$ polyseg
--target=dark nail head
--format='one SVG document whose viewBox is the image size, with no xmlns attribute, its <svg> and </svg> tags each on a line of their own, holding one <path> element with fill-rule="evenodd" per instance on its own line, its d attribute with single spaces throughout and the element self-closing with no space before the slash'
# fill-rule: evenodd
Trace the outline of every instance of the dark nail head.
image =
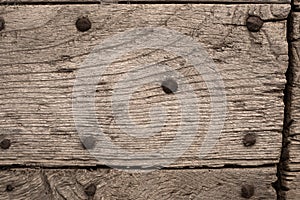
<svg viewBox="0 0 300 200">
<path fill-rule="evenodd" d="M 247 27 L 250 32 L 258 32 L 262 27 L 264 22 L 263 21 L 260 17 L 256 16 L 250 16 L 247 18 L 246 25 Z"/>
<path fill-rule="evenodd" d="M 5 21 L 3 17 L 0 17 L 0 31 L 4 30 L 5 26 Z"/>
<path fill-rule="evenodd" d="M 10 192 L 15 188 L 11 185 L 7 185 L 6 187 L 6 191 L 9 192 Z"/>
<path fill-rule="evenodd" d="M 241 195 L 243 198 L 247 198 L 247 199 L 251 198 L 254 194 L 254 192 L 255 190 L 253 185 L 243 185 L 241 189 Z"/>
<path fill-rule="evenodd" d="M 178 85 L 176 81 L 172 79 L 167 79 L 163 81 L 161 85 L 162 88 L 165 93 L 168 94 L 175 93 L 177 91 L 178 87 Z"/>
<path fill-rule="evenodd" d="M 86 17 L 81 17 L 79 18 L 78 18 L 76 22 L 76 26 L 77 30 L 83 32 L 87 31 L 91 28 L 91 24 L 90 20 Z"/>
<path fill-rule="evenodd" d="M 249 147 L 249 146 L 253 146 L 256 142 L 256 134 L 252 133 L 246 133 L 248 134 L 244 135 L 243 142 L 244 146 Z"/>
<path fill-rule="evenodd" d="M 94 196 L 96 192 L 96 188 L 97 189 L 95 185 L 93 184 L 91 184 L 84 189 L 86 190 L 84 190 L 87 196 Z"/>
<path fill-rule="evenodd" d="M 94 137 L 90 136 L 89 136 L 85 138 L 84 139 L 82 143 L 85 149 L 93 149 L 95 146 L 96 142 Z"/>
<path fill-rule="evenodd" d="M 3 149 L 8 149 L 11 145 L 11 143 L 9 139 L 5 139 L 0 142 L 0 147 Z"/>
</svg>

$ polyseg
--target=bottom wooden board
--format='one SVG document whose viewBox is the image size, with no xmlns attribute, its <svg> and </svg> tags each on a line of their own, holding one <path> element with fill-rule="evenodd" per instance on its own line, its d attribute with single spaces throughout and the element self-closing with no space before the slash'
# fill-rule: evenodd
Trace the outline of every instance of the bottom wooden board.
<svg viewBox="0 0 300 200">
<path fill-rule="evenodd" d="M 276 199 L 276 192 L 272 187 L 272 182 L 276 181 L 276 168 L 271 168 L 263 167 L 265 168 L 207 169 L 189 169 L 167 170 L 161 170 L 149 172 L 132 172 L 120 171 L 112 169 L 99 169 L 95 170 L 77 169 L 10 169 L 0 170 L 0 199 L 12 199 L 16 200 L 21 199 L 66 199 L 70 200 L 85 199 L 125 199 L 138 199 L 142 200 L 147 199 L 186 199 L 245 199 L 249 198 L 254 199 Z"/>
<path fill-rule="evenodd" d="M 167 162 L 170 167 L 211 167 L 228 165 L 257 166 L 275 164 L 279 162 L 282 143 L 282 129 L 284 113 L 283 90 L 286 83 L 285 73 L 288 66 L 288 44 L 286 40 L 287 17 L 290 11 L 290 5 L 256 4 L 136 4 L 126 5 L 122 4 L 110 5 L 70 4 L 72 5 L 34 5 L 0 6 L 1 17 L 5 20 L 5 28 L 0 35 L 0 140 L 10 140 L 10 148 L 0 149 L 0 165 L 17 165 L 54 167 L 69 166 L 115 165 L 122 166 L 165 166 Z M 98 68 L 101 64 L 87 62 L 93 54 L 101 62 L 104 51 L 99 51 L 102 57 L 95 54 L 105 41 L 113 40 L 131 30 L 148 30 L 154 29 L 145 35 L 155 35 L 157 27 L 175 31 L 171 36 L 159 34 L 153 40 L 146 40 L 136 49 L 130 46 L 123 46 L 129 51 L 102 70 Z M 175 32 L 187 37 L 197 45 L 203 46 L 208 55 L 199 55 L 194 57 L 215 61 L 216 71 L 204 65 L 193 66 L 194 61 L 185 58 L 176 53 L 177 49 L 185 55 L 191 54 L 182 49 L 191 47 L 175 37 Z M 95 90 L 95 118 L 92 123 L 85 121 L 92 119 L 86 114 L 90 107 L 85 105 L 86 101 L 76 91 L 90 91 L 94 87 L 89 83 L 81 85 L 91 89 L 76 89 L 78 80 L 90 80 L 98 77 L 99 81 Z M 161 83 L 169 76 L 175 78 L 179 85 L 176 95 L 168 95 L 161 89 Z M 264 22 L 260 32 L 250 32 L 247 27 L 247 18 L 253 15 L 259 16 Z M 91 29 L 81 33 L 75 23 L 82 17 L 88 17 L 91 24 Z M 107 48 L 109 54 L 108 58 L 112 59 L 117 56 L 110 49 L 117 52 L 119 48 Z M 244 145 L 248 134 L 253 136 L 252 145 Z M 216 85 L 219 73 L 225 89 Z M 222 123 L 223 114 L 214 111 L 213 107 L 217 110 L 226 110 L 226 117 Z M 86 76 L 79 75 L 87 69 L 96 71 Z M 98 137 L 99 130 L 91 130 L 99 126 L 105 137 Z M 210 91 L 220 91 L 221 99 Z M 93 140 L 86 141 L 87 136 L 94 136 Z M 203 153 L 208 153 L 205 158 L 199 156 Z M 169 45 L 164 39 L 172 39 Z M 164 75 L 156 81 L 156 75 Z M 93 147 L 84 149 L 83 145 Z M 186 111 L 192 106 L 197 108 Z M 127 77 L 133 79 L 127 82 Z M 226 99 L 226 106 L 222 102 Z M 82 112 L 77 108 L 84 108 Z M 164 73 L 159 72 L 166 69 Z"/>
</svg>

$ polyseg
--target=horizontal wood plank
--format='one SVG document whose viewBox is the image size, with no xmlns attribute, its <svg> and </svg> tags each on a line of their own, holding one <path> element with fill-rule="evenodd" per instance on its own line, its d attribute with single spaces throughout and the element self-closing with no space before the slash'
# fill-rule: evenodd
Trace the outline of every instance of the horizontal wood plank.
<svg viewBox="0 0 300 200">
<path fill-rule="evenodd" d="M 192 37 L 194 41 L 202 45 L 213 60 L 224 82 L 227 101 L 227 114 L 223 130 L 217 143 L 205 159 L 199 159 L 199 149 L 206 135 L 211 114 L 210 105 L 210 95 L 204 80 L 185 60 L 169 52 L 144 50 L 139 52 L 133 52 L 124 56 L 107 68 L 97 87 L 96 104 L 97 117 L 105 133 L 114 144 L 134 152 L 146 152 L 153 149 L 161 149 L 176 137 L 176 128 L 180 125 L 180 105 L 174 95 L 166 95 L 158 85 L 142 85 L 131 97 L 131 115 L 134 122 L 143 125 L 150 124 L 149 113 L 151 106 L 161 103 L 168 111 L 168 117 L 164 128 L 153 137 L 146 139 L 134 138 L 119 130 L 113 115 L 110 102 L 113 86 L 122 75 L 127 73 L 134 66 L 154 62 L 160 62 L 181 73 L 186 79 L 186 83 L 193 87 L 198 100 L 199 116 L 190 116 L 192 121 L 195 117 L 200 117 L 196 137 L 192 140 L 183 136 L 183 141 L 192 142 L 189 147 L 172 166 L 222 166 L 227 164 L 246 165 L 253 166 L 278 162 L 281 150 L 283 114 L 283 90 L 286 82 L 285 74 L 288 64 L 288 46 L 286 40 L 286 20 L 290 9 L 290 5 L 244 5 L 98 5 L 30 6 L 0 7 L 1 16 L 5 21 L 5 29 L 0 32 L 0 140 L 9 139 L 11 143 L 9 149 L 0 149 L 0 165 L 22 164 L 26 165 L 61 166 L 65 165 L 86 166 L 109 164 L 135 166 L 148 160 L 137 160 L 131 164 L 126 158 L 103 157 L 101 153 L 111 149 L 105 149 L 101 142 L 92 150 L 93 156 L 84 148 L 74 124 L 74 117 L 72 113 L 72 93 L 76 73 L 91 51 L 102 41 L 126 30 L 139 27 L 162 26 Z M 249 32 L 246 26 L 246 21 L 249 15 L 259 15 L 265 22 L 259 32 Z M 92 25 L 91 29 L 86 32 L 79 32 L 75 26 L 76 19 L 83 16 L 88 17 Z M 245 146 L 243 139 L 247 134 L 253 134 L 257 142 L 252 146 Z M 165 160 L 175 160 L 177 156 L 168 156 Z"/>
<path fill-rule="evenodd" d="M 122 4 L 131 3 L 136 3 L 140 2 L 147 3 L 153 3 L 151 2 L 158 3 L 169 3 L 173 2 L 184 3 L 233 3 L 253 3 L 280 4 L 287 4 L 291 3 L 291 0 L 124 0 L 74 0 L 0 0 L 0 3 L 4 4 L 8 4 L 15 3 L 15 4 L 22 3 L 88 3 L 103 4 L 124 3 Z"/>
<path fill-rule="evenodd" d="M 94 170 L 74 169 L 67 170 L 41 169 L 13 169 L 0 171 L 0 198 L 17 200 L 22 199 L 54 199 L 58 200 L 69 199 L 75 200 L 84 199 L 105 199 L 109 200 L 114 199 L 147 199 L 151 200 L 162 199 L 203 199 L 208 200 L 221 199 L 247 199 L 244 197 L 251 197 L 251 199 L 276 199 L 276 191 L 272 188 L 272 184 L 275 180 L 275 168 L 258 168 L 256 169 L 219 169 L 163 170 L 147 173 L 134 173 L 103 169 Z"/>
</svg>

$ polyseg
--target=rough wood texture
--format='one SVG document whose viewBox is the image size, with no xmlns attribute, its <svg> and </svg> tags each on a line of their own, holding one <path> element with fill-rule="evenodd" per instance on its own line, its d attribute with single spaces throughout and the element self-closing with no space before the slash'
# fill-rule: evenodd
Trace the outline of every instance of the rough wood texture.
<svg viewBox="0 0 300 200">
<path fill-rule="evenodd" d="M 193 2 L 198 3 L 254 3 L 283 4 L 288 4 L 292 1 L 290 0 L 0 0 L 0 3 L 4 4 L 7 3 L 11 4 L 12 3 L 17 3 L 15 4 L 22 3 L 35 3 L 33 2 L 40 3 L 59 3 L 63 2 L 76 3 L 85 3 L 89 2 L 91 3 L 108 4 L 121 2 L 125 4 L 125 3 L 146 2 L 157 2 L 161 3 L 180 2 L 185 3 L 183 2 L 189 3 Z"/>
<path fill-rule="evenodd" d="M 291 120 L 289 132 L 289 138 L 290 142 L 289 151 L 289 160 L 291 164 L 294 164 L 300 163 L 299 138 L 300 115 L 299 109 L 300 95 L 300 81 L 299 77 L 300 73 L 299 51 L 300 45 L 299 37 L 300 35 L 299 29 L 300 21 L 300 15 L 297 13 L 292 13 L 293 25 L 293 30 L 291 34 L 291 40 L 292 38 L 291 47 L 291 64 L 293 77 L 291 91 L 291 100 L 290 104 L 291 104 L 289 113 Z M 297 165 L 293 165 L 293 167 L 290 167 L 291 169 L 300 170 L 300 166 Z"/>
<path fill-rule="evenodd" d="M 300 114 L 299 110 L 300 96 L 300 62 L 299 58 L 300 42 L 300 31 L 299 27 L 300 23 L 300 13 L 292 12 L 290 20 L 291 20 L 290 27 L 290 34 L 289 39 L 291 43 L 290 46 L 290 68 L 291 70 L 287 77 L 291 83 L 287 93 L 290 98 L 288 101 L 287 117 L 289 121 L 287 128 L 288 140 L 287 139 L 288 144 L 287 148 L 288 152 L 285 156 L 287 160 L 284 164 L 286 165 L 286 170 L 283 174 L 284 181 L 285 181 L 283 186 L 286 191 L 286 199 L 299 199 L 300 195 L 300 148 L 299 138 L 300 134 L 299 130 L 300 126 Z"/>
<path fill-rule="evenodd" d="M 106 164 L 107 159 L 97 160 L 82 147 L 78 134 L 75 128 L 72 113 L 72 91 L 76 72 L 91 50 L 104 39 L 130 28 L 154 26 L 164 26 L 190 36 L 205 47 L 208 53 L 213 59 L 222 77 L 226 88 L 227 104 L 227 116 L 223 131 L 218 142 L 209 155 L 203 160 L 199 159 L 199 150 L 207 131 L 210 113 L 210 97 L 202 77 L 182 59 L 163 51 L 148 52 L 147 50 L 126 55 L 124 59 L 111 65 L 100 82 L 96 99 L 98 119 L 106 133 L 115 144 L 133 151 L 141 152 L 161 148 L 175 137 L 176 132 L 173 128 L 180 124 L 178 104 L 174 96 L 164 94 L 159 85 L 149 85 L 141 86 L 131 99 L 133 120 L 139 123 L 149 123 L 149 106 L 162 101 L 170 111 L 165 128 L 154 137 L 145 140 L 130 137 L 119 131 L 114 122 L 109 101 L 113 85 L 121 74 L 125 74 L 134 64 L 154 61 L 163 63 L 182 73 L 187 79 L 187 84 L 192 85 L 199 100 L 199 130 L 190 147 L 173 166 L 221 166 L 226 164 L 249 165 L 258 165 L 278 162 L 281 148 L 283 113 L 283 91 L 286 80 L 284 75 L 288 65 L 286 34 L 286 19 L 290 9 L 290 5 L 247 5 L 112 5 L 30 6 L 0 7 L 0 12 L 6 23 L 6 28 L 0 34 L 0 83 L 0 139 L 9 138 L 12 143 L 10 149 L 0 150 L 0 161 L 2 165 L 18 164 L 54 166 L 65 165 L 87 166 Z M 245 22 L 249 15 L 259 15 L 265 22 L 260 32 L 248 32 Z M 92 24 L 91 30 L 83 33 L 76 30 L 75 23 L 79 16 L 88 16 Z M 243 136 L 248 133 L 256 134 L 256 145 L 248 147 L 243 146 Z M 117 164 L 124 165 L 125 160 L 116 160 Z"/>
<path fill-rule="evenodd" d="M 236 169 L 192 170 L 161 170 L 149 173 L 131 173 L 105 169 L 92 171 L 85 170 L 81 169 L 77 170 L 60 170 L 18 169 L 4 170 L 0 171 L 0 199 L 11 199 L 15 200 L 24 199 L 49 199 L 62 200 L 66 199 L 70 200 L 85 199 L 103 199 L 107 200 L 116 199 L 143 199 L 155 200 L 160 199 L 164 200 L 169 199 L 203 199 L 207 200 L 222 199 L 246 199 L 242 197 L 241 188 L 250 185 L 254 186 L 254 194 L 250 199 L 276 199 L 276 193 L 271 184 L 275 181 L 274 168 L 258 168 L 256 169 Z M 94 183 L 97 188 L 93 198 L 87 196 L 84 189 Z M 13 191 L 7 191 L 7 185 L 12 185 Z"/>
<path fill-rule="evenodd" d="M 287 171 L 285 172 L 284 173 L 284 177 L 285 181 L 284 186 L 287 191 L 285 191 L 285 195 L 287 200 L 298 200 L 300 196 L 300 172 L 298 171 Z M 290 166 L 292 169 L 290 170 L 293 170 L 293 165 L 290 165 Z"/>
<path fill-rule="evenodd" d="M 296 0 L 292 1 L 293 6 L 296 11 L 299 11 L 300 9 L 300 1 L 299 0 Z"/>
</svg>

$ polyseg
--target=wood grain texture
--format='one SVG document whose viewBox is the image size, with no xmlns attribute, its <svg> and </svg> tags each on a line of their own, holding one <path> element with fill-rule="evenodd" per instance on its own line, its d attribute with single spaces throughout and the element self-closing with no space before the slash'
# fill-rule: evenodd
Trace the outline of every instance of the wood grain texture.
<svg viewBox="0 0 300 200">
<path fill-rule="evenodd" d="M 300 186 L 299 188 L 300 182 L 300 172 L 298 171 L 285 171 L 284 174 L 284 181 L 285 181 L 284 185 L 286 190 L 285 193 L 286 199 L 291 200 L 298 200 L 300 196 Z M 292 165 L 288 166 L 292 168 L 290 169 L 293 170 L 294 166 Z"/>
<path fill-rule="evenodd" d="M 289 99 L 288 100 L 287 118 L 290 118 L 287 127 L 287 132 L 288 136 L 287 140 L 288 144 L 287 148 L 289 153 L 285 156 L 286 161 L 283 163 L 286 167 L 285 172 L 283 172 L 284 187 L 287 199 L 299 199 L 300 195 L 300 145 L 299 140 L 300 114 L 299 110 L 300 96 L 300 69 L 299 51 L 300 49 L 300 31 L 299 27 L 300 23 L 300 13 L 292 12 L 290 19 L 291 20 L 290 27 L 290 34 L 289 38 L 290 42 L 290 74 L 288 75 L 289 83 L 290 81 L 288 92 Z"/>
<path fill-rule="evenodd" d="M 176 135 L 176 129 L 180 124 L 180 116 L 179 104 L 174 95 L 165 95 L 159 85 L 143 85 L 132 95 L 130 112 L 134 122 L 144 125 L 149 123 L 149 110 L 151 106 L 161 102 L 169 110 L 165 128 L 153 137 L 142 139 L 130 137 L 118 129 L 111 111 L 110 100 L 114 83 L 134 65 L 152 62 L 160 62 L 180 72 L 187 80 L 186 84 L 192 85 L 199 100 L 199 129 L 189 148 L 172 166 L 222 166 L 226 164 L 247 165 L 253 166 L 278 162 L 281 148 L 283 116 L 283 91 L 286 80 L 284 75 L 288 65 L 288 58 L 286 36 L 286 19 L 290 9 L 289 5 L 245 5 L 108 5 L 20 6 L 0 7 L 0 12 L 6 23 L 6 27 L 0 34 L 0 126 L 1 140 L 5 138 L 13 142 L 8 150 L 0 150 L 0 165 L 20 164 L 29 165 L 60 166 L 64 165 L 87 166 L 107 164 L 106 160 L 114 160 L 117 165 L 125 165 L 126 158 L 117 160 L 113 157 L 100 159 L 96 159 L 83 148 L 74 124 L 72 113 L 72 91 L 76 72 L 95 46 L 105 39 L 131 28 L 154 26 L 162 26 L 192 37 L 194 41 L 202 45 L 214 61 L 223 79 L 226 88 L 227 108 L 227 115 L 224 128 L 217 144 L 205 159 L 199 159 L 199 150 L 208 129 L 210 110 L 210 96 L 205 83 L 200 75 L 181 58 L 169 52 L 144 50 L 126 55 L 108 67 L 99 83 L 96 98 L 97 116 L 104 131 L 115 144 L 131 151 L 140 152 L 163 148 L 165 144 L 173 140 Z M 248 31 L 245 22 L 249 15 L 259 15 L 265 22 L 260 32 L 253 33 Z M 91 30 L 81 33 L 76 30 L 75 23 L 79 16 L 88 16 L 92 24 Z M 247 147 L 243 146 L 243 136 L 249 132 L 257 135 L 255 146 Z M 101 144 L 93 152 L 101 154 Z M 171 156 L 165 159 L 177 159 Z"/>
<path fill-rule="evenodd" d="M 298 0 L 294 0 L 292 3 L 293 6 L 295 11 L 299 11 L 300 9 L 300 1 Z"/>
<path fill-rule="evenodd" d="M 299 66 L 300 68 L 299 61 L 299 50 L 300 44 L 298 40 L 296 40 L 291 43 L 291 63 L 293 74 L 293 81 L 291 91 L 291 105 L 290 112 L 291 120 L 289 130 L 289 142 L 290 142 L 288 147 L 289 151 L 289 164 L 288 168 L 292 171 L 296 171 L 300 169 L 299 162 L 299 153 L 300 155 L 299 146 L 299 116 L 300 118 L 299 111 L 299 91 L 300 93 L 299 86 Z M 295 13 L 294 16 L 296 16 Z"/>
<path fill-rule="evenodd" d="M 275 179 L 274 168 L 258 168 L 256 169 L 244 169 L 182 170 L 161 170 L 149 173 L 133 173 L 102 169 L 89 171 L 81 169 L 75 170 L 54 170 L 50 169 L 46 170 L 38 169 L 13 169 L 0 171 L 0 198 L 17 200 L 22 199 L 53 199 L 57 200 L 102 199 L 108 200 L 115 199 L 132 199 L 141 200 L 146 199 L 153 200 L 160 199 L 164 200 L 169 199 L 203 199 L 207 200 L 220 199 L 244 199 L 241 194 L 241 188 L 246 185 L 254 185 L 254 194 L 250 199 L 276 199 L 276 192 L 271 186 Z M 85 188 L 94 183 L 97 189 L 93 198 L 87 196 L 85 192 Z M 12 185 L 13 191 L 6 191 L 7 185 Z"/>
<path fill-rule="evenodd" d="M 120 2 L 126 4 L 141 2 L 145 3 L 149 2 L 150 3 L 154 2 L 161 3 L 175 2 L 182 3 L 193 3 L 191 2 L 198 3 L 256 3 L 277 4 L 287 4 L 291 3 L 291 0 L 171 0 L 173 1 L 167 0 L 117 0 L 0 0 L 0 3 L 4 4 L 9 3 L 7 4 L 16 3 L 14 4 L 23 3 L 80 3 L 111 4 Z"/>
</svg>

